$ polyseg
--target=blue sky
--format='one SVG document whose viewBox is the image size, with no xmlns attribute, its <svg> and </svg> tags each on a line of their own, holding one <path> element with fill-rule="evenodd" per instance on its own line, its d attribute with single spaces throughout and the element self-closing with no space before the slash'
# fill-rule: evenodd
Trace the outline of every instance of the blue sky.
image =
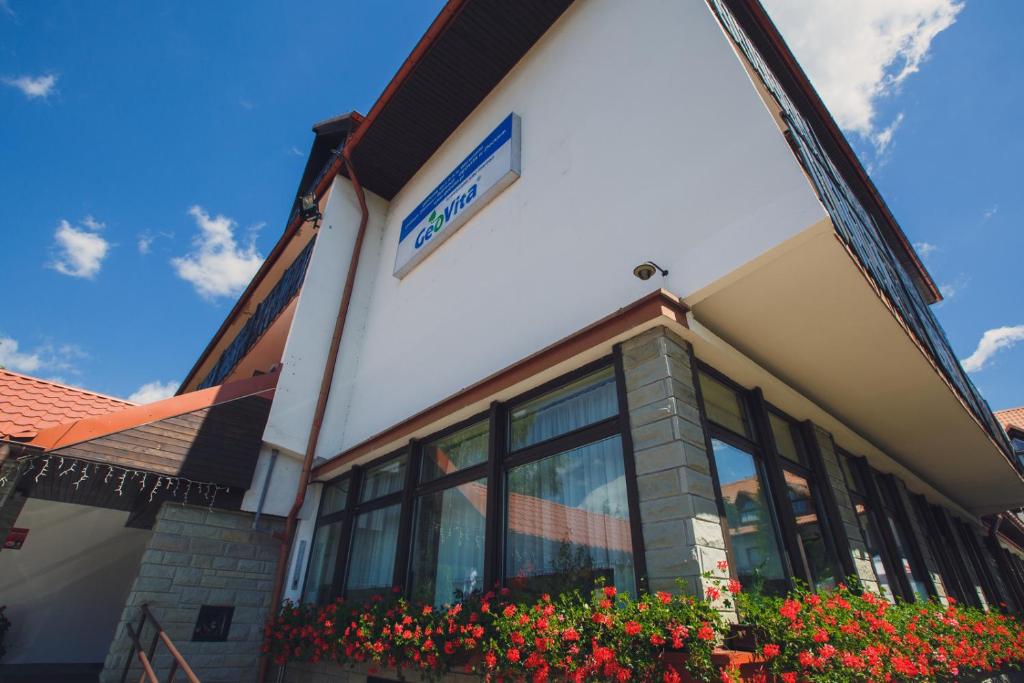
<svg viewBox="0 0 1024 683">
<path fill-rule="evenodd" d="M 4 254 L 3 316 L 0 320 L 0 365 L 125 397 L 150 384 L 143 398 L 156 398 L 185 375 L 282 229 L 312 137 L 311 123 L 355 108 L 365 113 L 436 14 L 442 2 L 310 2 L 299 11 L 284 3 L 94 3 L 0 0 L 0 246 Z M 995 409 L 1024 404 L 1024 313 L 1020 304 L 1024 287 L 1024 202 L 1016 163 L 1024 154 L 1019 118 L 1024 102 L 1019 76 L 1024 56 L 1017 29 L 1024 24 L 1024 3 L 939 0 L 767 0 L 766 4 L 853 142 L 910 238 L 920 245 L 927 265 L 947 295 L 936 309 L 960 358 L 972 357 L 972 376 Z"/>
</svg>

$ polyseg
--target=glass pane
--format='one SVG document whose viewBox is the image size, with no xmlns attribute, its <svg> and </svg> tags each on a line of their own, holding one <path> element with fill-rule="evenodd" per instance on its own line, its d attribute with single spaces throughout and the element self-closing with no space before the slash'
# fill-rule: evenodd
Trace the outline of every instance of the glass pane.
<svg viewBox="0 0 1024 683">
<path fill-rule="evenodd" d="M 486 461 L 488 452 L 489 431 L 487 421 L 483 421 L 441 439 L 425 444 L 422 450 L 421 481 L 426 482 L 457 471 Z"/>
<path fill-rule="evenodd" d="M 840 454 L 839 460 L 847 486 L 850 490 L 857 493 L 864 494 L 865 492 L 858 476 L 855 465 L 852 460 L 851 456 Z"/>
<path fill-rule="evenodd" d="M 784 573 L 776 528 L 756 461 L 752 455 L 714 438 L 712 445 L 733 549 L 735 569 L 740 582 L 754 589 L 759 588 L 769 593 L 781 594 L 788 589 L 788 581 Z"/>
<path fill-rule="evenodd" d="M 483 578 L 486 502 L 487 497 L 486 478 L 424 496 L 417 501 L 410 582 L 413 598 L 420 601 L 440 605 L 453 603 L 482 588 Z"/>
<path fill-rule="evenodd" d="M 354 523 L 350 548 L 346 595 L 349 600 L 363 600 L 375 594 L 382 594 L 390 591 L 392 585 L 401 505 L 397 504 L 358 515 Z"/>
<path fill-rule="evenodd" d="M 745 419 L 741 399 L 734 390 L 705 373 L 699 373 L 702 396 L 705 410 L 708 420 L 737 433 L 749 437 L 750 436 Z"/>
<path fill-rule="evenodd" d="M 769 413 L 769 419 L 776 449 L 779 455 L 793 462 L 804 465 L 805 461 L 803 457 L 802 452 L 797 445 L 791 423 L 787 420 L 773 413 Z"/>
<path fill-rule="evenodd" d="M 929 598 L 927 590 L 923 582 L 916 577 L 910 558 L 908 551 L 908 547 L 905 542 L 899 526 L 895 519 L 887 513 L 886 517 L 894 538 L 899 556 L 898 561 L 901 569 L 906 575 L 913 591 L 918 600 L 927 601 Z"/>
<path fill-rule="evenodd" d="M 315 533 L 310 554 L 308 573 L 302 596 L 302 603 L 323 603 L 332 599 L 331 591 L 334 578 L 343 523 L 339 521 L 318 527 Z"/>
<path fill-rule="evenodd" d="M 372 500 L 402 490 L 405 484 L 406 463 L 407 459 L 404 455 L 370 469 L 366 472 L 362 483 L 360 495 L 360 502 Z"/>
<path fill-rule="evenodd" d="M 343 511 L 346 507 L 349 487 L 349 478 L 338 482 L 326 485 L 323 490 L 320 507 L 319 514 L 322 517 L 335 513 Z"/>
<path fill-rule="evenodd" d="M 836 587 L 838 579 L 838 574 L 833 560 L 833 556 L 826 541 L 809 483 L 805 478 L 784 470 L 787 492 L 794 511 L 798 540 L 802 547 L 814 587 L 818 589 L 826 589 Z"/>
<path fill-rule="evenodd" d="M 894 595 L 882 556 L 880 539 L 866 504 L 858 494 L 852 494 L 851 499 L 863 539 L 864 539 L 869 557 L 882 594 L 891 599 Z"/>
<path fill-rule="evenodd" d="M 511 586 L 532 594 L 548 593 L 555 594 L 576 588 L 589 592 L 599 578 L 625 592 L 636 595 L 630 525 L 621 441 L 619 435 L 512 469 L 508 473 L 506 571 Z"/>
<path fill-rule="evenodd" d="M 598 371 L 542 396 L 515 407 L 511 412 L 510 450 L 517 450 L 555 437 L 613 416 L 619 413 L 614 372 L 610 367 Z"/>
</svg>

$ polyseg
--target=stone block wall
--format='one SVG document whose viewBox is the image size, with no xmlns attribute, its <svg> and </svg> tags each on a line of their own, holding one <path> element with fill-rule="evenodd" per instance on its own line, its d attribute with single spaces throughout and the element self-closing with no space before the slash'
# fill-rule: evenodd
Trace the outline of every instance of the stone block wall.
<svg viewBox="0 0 1024 683">
<path fill-rule="evenodd" d="M 726 559 L 725 540 L 714 489 L 701 411 L 694 382 L 692 349 L 688 343 L 666 328 L 658 326 L 622 343 L 621 348 L 637 477 L 641 518 L 650 590 L 678 591 L 677 579 L 682 579 L 688 592 L 702 596 L 706 587 L 702 573 L 715 570 L 719 561 Z"/>
<path fill-rule="evenodd" d="M 265 531 L 252 530 L 253 515 L 166 502 L 158 513 L 152 536 L 142 559 L 107 658 L 101 678 L 104 682 L 119 681 L 130 647 L 125 623 L 136 627 L 141 617 L 140 605 L 146 604 L 199 678 L 205 682 L 248 682 L 255 681 L 263 626 L 267 613 L 279 549 L 278 543 Z M 224 642 L 191 642 L 201 605 L 234 606 L 228 639 Z M 155 659 L 158 676 L 163 680 L 171 660 L 162 644 Z M 147 648 L 153 632 L 148 626 L 143 635 L 143 645 Z M 279 521 L 263 518 L 260 526 L 280 526 Z M 133 662 L 133 671 L 140 671 L 138 663 Z"/>
</svg>

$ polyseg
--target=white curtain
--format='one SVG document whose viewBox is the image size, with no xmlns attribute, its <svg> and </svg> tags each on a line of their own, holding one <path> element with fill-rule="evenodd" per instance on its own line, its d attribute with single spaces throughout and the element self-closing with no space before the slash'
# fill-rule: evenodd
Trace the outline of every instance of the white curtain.
<svg viewBox="0 0 1024 683">
<path fill-rule="evenodd" d="M 483 588 L 483 572 L 486 502 L 486 480 L 482 479 L 421 497 L 417 504 L 411 581 L 413 597 L 437 605 L 449 604 Z"/>
<path fill-rule="evenodd" d="M 361 599 L 378 592 L 386 592 L 391 589 L 392 584 L 401 506 L 397 504 L 358 515 L 354 521 L 349 557 L 349 572 L 347 580 L 347 593 L 350 598 Z"/>
<path fill-rule="evenodd" d="M 506 565 L 508 581 L 529 590 L 532 584 L 539 591 L 549 587 L 590 589 L 595 578 L 604 577 L 607 584 L 635 594 L 635 582 L 621 438 L 616 436 L 512 469 L 508 474 L 508 527 Z"/>
<path fill-rule="evenodd" d="M 607 368 L 512 410 L 510 449 L 515 450 L 532 445 L 602 420 L 617 414 L 618 406 L 615 381 L 612 369 Z"/>
</svg>

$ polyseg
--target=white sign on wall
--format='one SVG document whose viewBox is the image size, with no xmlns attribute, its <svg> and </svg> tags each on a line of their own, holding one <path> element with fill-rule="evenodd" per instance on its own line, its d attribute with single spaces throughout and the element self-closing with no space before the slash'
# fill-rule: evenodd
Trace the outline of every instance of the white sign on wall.
<svg viewBox="0 0 1024 683">
<path fill-rule="evenodd" d="M 520 142 L 521 126 L 519 115 L 512 113 L 473 150 L 403 221 L 397 250 L 394 275 L 400 279 L 410 272 L 418 263 L 447 239 L 495 196 L 517 179 L 521 172 Z"/>
</svg>

